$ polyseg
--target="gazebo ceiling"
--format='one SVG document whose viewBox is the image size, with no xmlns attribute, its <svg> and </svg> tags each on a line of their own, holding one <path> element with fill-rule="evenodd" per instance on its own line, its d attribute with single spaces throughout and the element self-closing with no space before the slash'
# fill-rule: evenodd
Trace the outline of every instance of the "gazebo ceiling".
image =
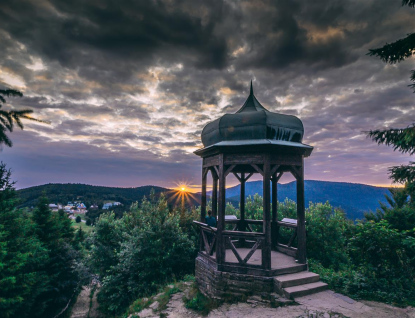
<svg viewBox="0 0 415 318">
<path fill-rule="evenodd" d="M 301 145 L 304 132 L 304 128 L 301 120 L 294 116 L 270 112 L 261 105 L 254 95 L 251 80 L 250 94 L 242 107 L 234 114 L 226 114 L 219 118 L 207 124 L 204 128 L 201 136 L 204 147 L 207 147 L 226 142 L 241 141 L 245 141 L 249 143 L 253 143 L 257 140 L 274 142 L 277 141 L 287 142 L 295 147 Z"/>
</svg>

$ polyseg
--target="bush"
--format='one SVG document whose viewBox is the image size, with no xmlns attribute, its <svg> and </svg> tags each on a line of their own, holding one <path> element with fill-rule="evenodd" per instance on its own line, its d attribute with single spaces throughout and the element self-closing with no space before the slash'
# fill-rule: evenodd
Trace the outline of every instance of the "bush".
<svg viewBox="0 0 415 318">
<path fill-rule="evenodd" d="M 111 235 L 106 237 L 108 245 L 116 248 L 108 248 L 106 256 L 111 249 L 111 257 L 105 257 L 109 262 L 104 267 L 101 261 L 96 261 L 95 264 L 101 264 L 101 272 L 104 277 L 102 287 L 98 295 L 101 310 L 112 315 L 123 313 L 128 306 L 137 298 L 149 295 L 155 291 L 164 284 L 192 272 L 194 268 L 195 248 L 194 244 L 180 228 L 178 216 L 169 212 L 166 200 L 162 197 L 159 202 L 154 203 L 144 200 L 139 208 L 134 204 L 129 214 L 125 214 L 120 220 L 114 220 L 114 216 L 110 218 L 111 227 L 116 233 L 116 239 Z M 105 241 L 103 241 L 102 230 L 108 217 L 104 216 L 97 222 L 95 240 L 99 237 L 99 249 L 93 253 L 93 258 L 101 258 L 99 250 L 106 250 Z"/>
<path fill-rule="evenodd" d="M 344 212 L 340 209 L 334 208 L 327 202 L 324 204 L 320 203 L 314 204 L 310 202 L 309 207 L 306 211 L 307 233 L 307 251 L 308 257 L 318 260 L 323 266 L 337 269 L 341 266 L 347 265 L 350 261 L 347 252 L 347 243 L 352 231 L 353 226 L 353 222 L 347 219 Z"/>
<path fill-rule="evenodd" d="M 80 223 L 82 220 L 80 216 L 78 215 L 75 220 L 77 222 L 75 223 Z"/>
</svg>

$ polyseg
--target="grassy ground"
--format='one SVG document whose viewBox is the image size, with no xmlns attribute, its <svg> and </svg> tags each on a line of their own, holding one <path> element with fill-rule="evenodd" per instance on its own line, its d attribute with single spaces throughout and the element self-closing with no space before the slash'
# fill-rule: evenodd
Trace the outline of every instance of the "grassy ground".
<svg viewBox="0 0 415 318">
<path fill-rule="evenodd" d="M 80 226 L 82 229 L 82 230 L 89 233 L 90 232 L 94 229 L 93 228 L 92 226 L 87 226 L 84 222 L 76 223 L 76 221 L 75 220 L 71 220 L 72 224 L 72 228 L 73 227 L 77 230 Z"/>
</svg>

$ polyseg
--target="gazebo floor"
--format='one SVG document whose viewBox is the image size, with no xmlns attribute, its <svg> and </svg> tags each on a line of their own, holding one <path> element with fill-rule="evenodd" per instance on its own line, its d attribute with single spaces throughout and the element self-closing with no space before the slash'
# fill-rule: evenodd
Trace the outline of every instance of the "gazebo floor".
<svg viewBox="0 0 415 318">
<path fill-rule="evenodd" d="M 295 258 L 279 252 L 275 251 L 271 251 L 271 269 L 276 270 L 280 269 L 284 269 L 294 267 L 298 267 L 299 265 L 295 260 Z M 256 250 L 246 264 L 253 265 L 261 265 L 262 254 L 260 249 Z M 226 251 L 225 261 L 228 262 L 238 264 L 238 260 L 232 250 L 228 249 Z M 241 258 L 244 259 L 249 252 L 251 248 L 236 248 Z M 215 259 L 216 257 L 216 253 L 213 253 L 212 257 Z"/>
</svg>

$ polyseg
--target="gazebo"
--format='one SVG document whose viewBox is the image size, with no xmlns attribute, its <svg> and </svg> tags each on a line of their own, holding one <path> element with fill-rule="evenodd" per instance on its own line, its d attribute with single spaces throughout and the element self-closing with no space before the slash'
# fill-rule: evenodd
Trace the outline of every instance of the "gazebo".
<svg viewBox="0 0 415 318">
<path fill-rule="evenodd" d="M 318 282 L 319 276 L 307 271 L 306 238 L 304 192 L 304 158 L 309 156 L 314 148 L 302 143 L 304 129 L 301 120 L 294 116 L 270 112 L 261 105 L 254 95 L 251 81 L 250 94 L 242 107 L 234 114 L 226 114 L 204 126 L 201 137 L 204 147 L 194 152 L 203 159 L 202 169 L 201 220 L 193 222 L 200 228 L 201 243 L 196 262 L 196 279 L 202 292 L 210 296 L 220 298 L 227 294 L 243 294 L 276 291 L 288 297 L 292 297 L 317 291 L 325 288 L 326 284 Z M 291 173 L 297 181 L 297 219 L 278 219 L 277 184 L 282 175 L 287 172 Z M 263 220 L 250 220 L 245 218 L 245 184 L 253 174 L 261 174 L 263 182 Z M 232 173 L 240 183 L 240 219 L 225 217 L 226 197 L 226 177 Z M 211 227 L 205 224 L 207 197 L 207 177 L 210 172 L 212 179 L 212 215 L 217 218 L 217 228 Z M 281 227 L 291 228 L 294 232 L 289 242 L 280 242 L 278 233 Z M 290 293 L 290 289 L 295 287 L 309 292 Z M 279 282 L 278 277 L 287 280 L 288 284 Z"/>
</svg>

